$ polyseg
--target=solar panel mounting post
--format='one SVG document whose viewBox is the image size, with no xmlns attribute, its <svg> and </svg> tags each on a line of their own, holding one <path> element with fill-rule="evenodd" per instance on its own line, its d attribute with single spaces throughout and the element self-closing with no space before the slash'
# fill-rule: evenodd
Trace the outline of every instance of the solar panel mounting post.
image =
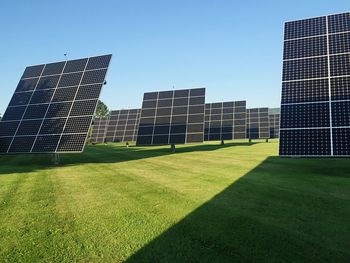
<svg viewBox="0 0 350 263">
<path fill-rule="evenodd" d="M 225 144 L 223 138 L 221 141 L 221 145 L 224 145 Z"/>
<path fill-rule="evenodd" d="M 55 165 L 59 165 L 60 163 L 60 154 L 58 153 L 54 153 L 53 155 L 53 159 L 52 160 L 54 164 Z"/>
<path fill-rule="evenodd" d="M 175 153 L 176 149 L 175 144 L 171 144 L 171 152 L 174 153 Z"/>
</svg>

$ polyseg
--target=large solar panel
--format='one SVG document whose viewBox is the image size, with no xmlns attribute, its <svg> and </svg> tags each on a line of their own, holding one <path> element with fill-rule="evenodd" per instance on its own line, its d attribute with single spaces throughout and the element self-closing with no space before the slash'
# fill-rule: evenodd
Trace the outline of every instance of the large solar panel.
<svg viewBox="0 0 350 263">
<path fill-rule="evenodd" d="M 280 140 L 279 155 L 284 156 L 350 156 L 350 150 L 350 51 L 350 13 L 339 14 L 288 22 L 285 25 L 282 88 Z"/>
<path fill-rule="evenodd" d="M 91 143 L 105 143 L 106 141 L 106 134 L 108 123 L 109 117 L 105 116 L 107 117 L 95 117 L 93 123 L 92 128 L 92 132 L 90 140 Z"/>
<path fill-rule="evenodd" d="M 204 140 L 208 141 L 217 140 L 223 140 L 246 139 L 246 101 L 234 101 L 230 102 L 211 103 L 205 104 L 205 129 Z"/>
<path fill-rule="evenodd" d="M 264 107 L 260 108 L 257 108 L 247 109 L 247 121 L 246 138 L 251 139 L 268 139 L 270 136 L 270 130 L 269 119 L 268 108 Z"/>
<path fill-rule="evenodd" d="M 204 120 L 205 98 L 205 88 L 197 88 L 195 89 L 175 90 L 145 93 L 144 95 L 141 114 L 137 140 L 137 145 L 156 145 L 181 144 L 199 142 L 203 142 L 204 136 Z"/>
<path fill-rule="evenodd" d="M 82 152 L 87 138 L 101 89 L 104 82 L 111 55 L 100 56 L 26 67 L 13 96 L 0 123 L 0 153 L 49 153 L 72 152 Z"/>
<path fill-rule="evenodd" d="M 129 109 L 125 110 L 115 110 L 111 111 L 106 135 L 106 142 L 131 142 L 136 141 L 138 128 L 139 125 L 141 109 Z"/>
<path fill-rule="evenodd" d="M 269 115 L 270 129 L 270 138 L 278 138 L 279 136 L 279 129 L 280 113 L 271 113 L 270 111 Z"/>
</svg>

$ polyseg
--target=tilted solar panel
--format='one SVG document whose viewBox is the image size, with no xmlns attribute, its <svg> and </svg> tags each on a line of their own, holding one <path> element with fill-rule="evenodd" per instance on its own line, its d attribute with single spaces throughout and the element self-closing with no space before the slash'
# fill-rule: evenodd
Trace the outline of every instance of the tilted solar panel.
<svg viewBox="0 0 350 263">
<path fill-rule="evenodd" d="M 26 67 L 13 96 L 0 123 L 0 153 L 49 153 L 72 152 L 82 152 L 87 138 L 101 89 L 104 82 L 111 57 L 111 55 L 100 56 Z"/>
<path fill-rule="evenodd" d="M 137 145 L 156 145 L 181 144 L 199 142 L 203 142 L 204 136 L 204 118 L 205 96 L 205 88 L 195 88 L 197 89 L 174 90 L 158 92 L 152 92 L 144 94 L 143 102 L 137 139 Z"/>
<path fill-rule="evenodd" d="M 345 13 L 289 22 L 285 25 L 282 90 L 279 156 L 350 156 L 350 150 L 350 84 L 350 13 Z"/>
<path fill-rule="evenodd" d="M 219 140 L 223 140 L 246 139 L 246 101 L 233 101 L 231 102 L 209 103 L 205 105 L 205 131 L 204 138 L 206 141 Z"/>
<path fill-rule="evenodd" d="M 140 119 L 141 109 L 129 109 L 125 110 L 115 110 L 111 111 L 108 123 L 108 126 L 106 134 L 106 142 L 131 142 L 136 141 L 138 128 Z"/>
<path fill-rule="evenodd" d="M 270 138 L 270 128 L 269 121 L 268 108 L 263 107 L 261 108 L 257 108 L 247 109 L 247 121 L 246 138 L 251 139 L 266 139 Z"/>
</svg>

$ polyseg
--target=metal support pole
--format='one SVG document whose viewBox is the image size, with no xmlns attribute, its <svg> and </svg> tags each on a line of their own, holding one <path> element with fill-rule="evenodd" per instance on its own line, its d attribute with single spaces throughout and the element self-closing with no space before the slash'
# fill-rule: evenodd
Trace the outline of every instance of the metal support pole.
<svg viewBox="0 0 350 263">
<path fill-rule="evenodd" d="M 58 153 L 54 153 L 53 156 L 53 161 L 54 165 L 59 165 L 60 163 L 60 154 Z"/>
<path fill-rule="evenodd" d="M 225 144 L 223 138 L 221 141 L 221 145 L 223 146 Z"/>
<path fill-rule="evenodd" d="M 175 145 L 176 144 L 171 144 L 171 152 L 174 153 L 175 153 L 176 150 Z"/>
</svg>

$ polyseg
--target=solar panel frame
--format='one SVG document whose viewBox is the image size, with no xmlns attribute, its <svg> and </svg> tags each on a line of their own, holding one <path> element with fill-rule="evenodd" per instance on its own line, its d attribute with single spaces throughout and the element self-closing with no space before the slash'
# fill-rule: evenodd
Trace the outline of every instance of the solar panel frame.
<svg viewBox="0 0 350 263">
<path fill-rule="evenodd" d="M 228 101 L 230 102 L 208 103 L 205 104 L 205 127 L 204 140 L 206 141 L 223 140 L 227 140 L 246 139 L 246 101 Z"/>
<path fill-rule="evenodd" d="M 193 88 L 195 89 L 174 90 L 155 92 L 148 92 L 144 94 L 136 145 L 158 145 L 181 144 L 203 142 L 204 138 L 204 121 L 205 99 L 205 88 Z"/>
<path fill-rule="evenodd" d="M 80 153 L 84 150 L 85 144 L 97 105 L 97 101 L 105 79 L 112 55 L 97 56 L 80 59 L 81 62 L 84 61 L 84 68 L 79 72 L 80 78 L 74 96 L 68 101 L 66 100 L 57 102 L 53 101 L 57 91 L 75 85 L 60 85 L 62 77 L 77 73 L 72 66 L 68 71 L 66 67 L 79 60 L 71 60 L 32 66 L 27 67 L 24 71 L 14 94 L 0 123 L 1 127 L 13 121 L 18 124 L 16 129 L 12 134 L 10 133 L 0 136 L 0 154 L 21 153 Z M 96 89 L 93 98 L 76 100 L 81 87 L 85 87 L 89 86 L 90 90 Z M 79 132 L 66 132 L 67 122 L 71 126 L 67 128 L 73 129 L 71 119 L 80 117 L 92 117 L 79 120 Z M 93 78 L 99 82 L 82 84 L 86 75 L 94 75 L 95 72 L 99 72 L 99 78 Z M 49 129 L 47 123 L 50 119 L 53 126 L 56 119 L 60 123 L 58 128 L 54 126 L 52 130 L 57 132 L 54 135 L 47 132 Z M 100 73 L 100 69 L 95 62 L 103 57 L 105 61 L 104 73 Z M 63 111 L 52 111 L 52 107 L 65 106 L 67 110 Z M 16 99 L 23 93 L 30 93 L 30 96 L 25 96 L 24 101 Z M 83 102 L 87 102 L 89 107 L 81 107 Z M 20 142 L 27 142 L 31 145 L 21 145 Z M 24 87 L 25 83 L 33 83 Z M 59 128 L 63 131 L 59 133 Z M 16 151 L 16 147 L 21 150 Z M 87 66 L 91 69 L 86 70 Z M 85 112 L 81 112 L 83 108 Z M 42 133 L 43 126 L 45 128 Z"/>
<path fill-rule="evenodd" d="M 270 137 L 270 128 L 269 117 L 268 108 L 266 107 L 261 107 L 259 108 L 255 108 L 247 109 L 247 120 L 246 124 L 247 128 L 246 130 L 247 132 L 247 136 L 246 134 L 247 139 L 269 139 Z"/>
<path fill-rule="evenodd" d="M 318 59 L 322 58 L 326 61 L 327 69 L 326 75 L 316 79 L 312 78 L 306 79 L 285 79 L 286 74 L 283 72 L 282 85 L 281 120 L 279 151 L 279 156 L 318 157 L 324 157 L 331 156 L 346 157 L 350 156 L 350 145 L 348 144 L 347 135 L 350 135 L 350 128 L 347 113 L 349 111 L 350 95 L 349 80 L 350 74 L 350 66 L 348 62 L 350 58 L 350 12 L 324 16 L 317 19 L 325 21 L 325 31 L 320 34 L 314 34 L 311 38 L 326 38 L 326 53 L 319 54 Z M 319 48 L 324 49 L 324 43 L 318 43 L 316 41 L 313 48 L 313 52 Z M 292 60 L 303 60 L 303 57 L 294 58 L 292 59 L 284 57 L 284 63 L 288 63 Z M 285 37 L 284 42 L 295 41 L 295 39 Z M 315 53 L 311 53 L 306 59 L 311 59 L 315 58 Z M 296 93 L 289 88 L 293 86 L 295 87 L 299 86 Z M 294 21 L 285 23 L 285 32 L 289 30 L 287 26 Z M 301 67 L 294 70 L 299 70 L 299 77 L 304 68 Z M 314 64 L 315 68 L 319 67 L 324 68 L 324 65 Z M 308 108 L 312 111 L 300 111 L 301 108 Z M 297 54 L 300 53 L 295 46 L 293 51 Z M 305 148 L 305 145 L 309 145 L 312 149 Z M 307 142 L 303 139 L 307 137 L 310 141 Z M 306 18 L 298 21 L 308 21 Z M 306 57 L 306 53 L 302 56 Z M 295 136 L 294 140 L 291 139 Z"/>
</svg>

